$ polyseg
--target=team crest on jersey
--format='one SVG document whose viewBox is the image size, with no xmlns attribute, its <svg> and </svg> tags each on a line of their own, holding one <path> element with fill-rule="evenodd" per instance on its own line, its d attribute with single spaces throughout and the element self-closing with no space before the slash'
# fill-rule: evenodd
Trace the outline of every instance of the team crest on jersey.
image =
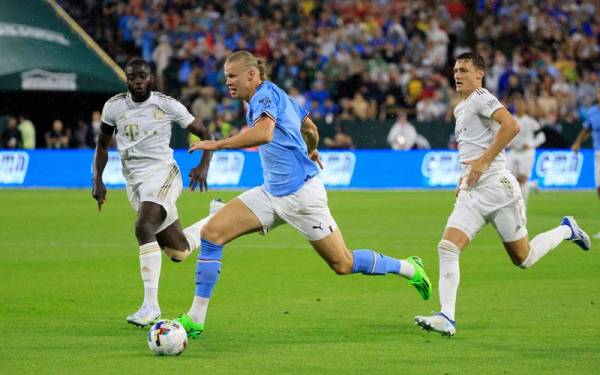
<svg viewBox="0 0 600 375">
<path fill-rule="evenodd" d="M 260 98 L 259 103 L 262 104 L 264 106 L 268 106 L 272 102 L 271 98 L 267 97 L 265 97 L 261 99 Z"/>
<path fill-rule="evenodd" d="M 486 103 L 487 106 L 491 108 L 497 105 L 498 104 L 498 100 L 495 98 L 494 98 L 490 100 Z"/>
<path fill-rule="evenodd" d="M 156 120 L 160 120 L 164 118 L 165 114 L 162 110 L 158 109 L 155 109 L 153 113 L 154 119 Z"/>
<path fill-rule="evenodd" d="M 117 117 L 117 121 L 121 120 L 125 120 L 127 118 L 125 112 L 120 112 Z"/>
</svg>

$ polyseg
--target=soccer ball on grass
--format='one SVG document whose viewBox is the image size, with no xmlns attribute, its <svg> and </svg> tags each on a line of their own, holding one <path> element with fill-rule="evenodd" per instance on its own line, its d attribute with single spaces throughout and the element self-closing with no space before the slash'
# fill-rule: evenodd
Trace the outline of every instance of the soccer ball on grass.
<svg viewBox="0 0 600 375">
<path fill-rule="evenodd" d="M 148 330 L 147 341 L 148 345 L 151 351 L 158 355 L 173 356 L 181 354 L 185 349 L 187 345 L 187 335 L 185 330 L 182 325 L 177 322 L 169 320 L 159 320 Z"/>
</svg>

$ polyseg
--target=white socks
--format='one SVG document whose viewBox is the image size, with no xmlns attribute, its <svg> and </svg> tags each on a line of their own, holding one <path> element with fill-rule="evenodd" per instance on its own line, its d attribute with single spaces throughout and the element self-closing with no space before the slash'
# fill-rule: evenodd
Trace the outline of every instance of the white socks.
<svg viewBox="0 0 600 375">
<path fill-rule="evenodd" d="M 200 244 L 200 235 L 202 228 L 206 223 L 212 215 L 210 215 L 193 224 L 182 230 L 187 240 L 189 246 L 189 250 L 192 252 L 199 248 Z"/>
<path fill-rule="evenodd" d="M 530 241 L 530 251 L 528 256 L 519 267 L 523 268 L 529 268 L 550 251 L 558 246 L 562 241 L 571 237 L 572 233 L 571 228 L 565 225 L 559 225 L 559 226 L 546 232 L 539 234 Z"/>
<path fill-rule="evenodd" d="M 162 261 L 161 249 L 157 241 L 149 243 L 139 246 L 140 271 L 142 280 L 144 285 L 144 299 L 143 306 L 159 309 L 158 300 L 158 287 Z"/>
<path fill-rule="evenodd" d="M 439 292 L 441 311 L 445 315 L 452 320 L 455 320 L 455 309 L 457 293 L 460 280 L 459 258 L 461 251 L 455 244 L 447 240 L 441 240 L 438 245 L 439 261 Z"/>
<path fill-rule="evenodd" d="M 407 261 L 402 259 L 399 259 L 400 265 L 400 270 L 399 274 L 404 277 L 408 279 L 410 279 L 414 276 L 415 272 L 415 269 L 413 265 Z"/>
<path fill-rule="evenodd" d="M 191 307 L 188 313 L 193 322 L 198 323 L 204 323 L 206 318 L 207 310 L 210 299 L 202 297 L 195 296 Z"/>
</svg>

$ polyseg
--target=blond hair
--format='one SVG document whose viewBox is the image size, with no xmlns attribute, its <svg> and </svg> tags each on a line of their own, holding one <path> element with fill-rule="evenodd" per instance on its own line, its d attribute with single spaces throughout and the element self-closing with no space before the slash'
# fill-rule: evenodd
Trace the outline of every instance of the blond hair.
<svg viewBox="0 0 600 375">
<path fill-rule="evenodd" d="M 260 75 L 260 79 L 264 81 L 269 79 L 268 68 L 263 60 L 255 56 L 251 53 L 245 50 L 241 50 L 233 53 L 226 59 L 226 63 L 232 63 L 240 61 L 242 62 L 246 68 L 254 68 L 258 69 Z"/>
</svg>

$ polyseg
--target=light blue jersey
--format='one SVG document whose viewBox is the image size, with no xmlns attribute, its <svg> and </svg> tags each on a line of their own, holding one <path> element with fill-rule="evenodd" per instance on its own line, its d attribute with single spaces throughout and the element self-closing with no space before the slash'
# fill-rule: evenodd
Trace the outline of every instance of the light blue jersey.
<svg viewBox="0 0 600 375">
<path fill-rule="evenodd" d="M 588 110 L 587 115 L 587 119 L 584 124 L 584 127 L 589 130 L 591 130 L 591 133 L 593 141 L 593 146 L 596 151 L 600 151 L 600 104 L 598 104 L 593 106 Z"/>
<path fill-rule="evenodd" d="M 318 169 L 314 162 L 308 158 L 306 145 L 301 134 L 301 123 L 308 116 L 308 112 L 299 106 L 281 89 L 271 81 L 263 81 L 258 87 L 250 100 L 246 120 L 249 127 L 253 127 L 260 118 L 264 115 L 268 116 L 274 120 L 275 126 L 272 141 L 259 146 L 259 153 L 263 170 L 264 186 L 267 192 L 275 196 L 282 196 L 292 194 L 301 188 L 304 182 L 318 173 Z"/>
</svg>

